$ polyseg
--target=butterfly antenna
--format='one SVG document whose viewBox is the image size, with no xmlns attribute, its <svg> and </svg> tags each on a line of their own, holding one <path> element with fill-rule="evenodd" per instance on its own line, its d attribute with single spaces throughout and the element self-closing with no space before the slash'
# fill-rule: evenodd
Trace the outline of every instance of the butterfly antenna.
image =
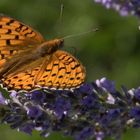
<svg viewBox="0 0 140 140">
<path fill-rule="evenodd" d="M 62 39 L 66 39 L 75 37 L 83 35 L 88 34 L 92 32 L 95 32 L 99 30 L 100 29 L 97 28 L 84 32 L 76 34 L 69 35 L 62 38 Z"/>
<path fill-rule="evenodd" d="M 63 13 L 64 7 L 64 5 L 61 0 L 60 14 L 60 18 L 58 19 L 60 19 L 60 23 L 62 23 Z"/>
<path fill-rule="evenodd" d="M 63 13 L 64 7 L 64 3 L 63 5 L 62 0 L 60 0 L 60 11 L 58 17 L 58 18 L 54 27 L 54 31 L 55 30 L 59 29 L 60 26 L 62 26 Z M 61 34 L 61 30 L 59 30 L 56 32 L 57 36 Z"/>
</svg>

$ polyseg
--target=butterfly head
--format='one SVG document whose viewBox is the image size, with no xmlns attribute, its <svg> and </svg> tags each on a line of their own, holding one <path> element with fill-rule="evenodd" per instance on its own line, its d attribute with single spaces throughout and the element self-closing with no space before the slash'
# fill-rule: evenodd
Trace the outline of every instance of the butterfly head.
<svg viewBox="0 0 140 140">
<path fill-rule="evenodd" d="M 55 39 L 51 41 L 54 43 L 54 47 L 55 46 L 59 49 L 63 47 L 64 45 L 64 40 L 62 39 Z"/>
</svg>

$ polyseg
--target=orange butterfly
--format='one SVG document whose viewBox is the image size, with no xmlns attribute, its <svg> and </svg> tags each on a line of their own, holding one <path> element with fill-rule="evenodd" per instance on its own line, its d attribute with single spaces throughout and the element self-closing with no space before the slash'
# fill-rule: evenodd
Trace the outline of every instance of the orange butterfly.
<svg viewBox="0 0 140 140">
<path fill-rule="evenodd" d="M 63 48 L 64 39 L 57 39 L 46 41 L 42 36 L 42 35 L 30 27 L 16 20 L 6 16 L 0 14 L 0 78 L 2 82 L 3 86 L 5 86 L 9 89 L 20 90 L 26 90 L 28 91 L 36 88 L 37 87 L 41 87 L 59 89 L 72 89 L 80 86 L 84 82 L 85 78 L 85 69 L 79 61 L 73 56 L 67 52 L 58 49 Z"/>
</svg>

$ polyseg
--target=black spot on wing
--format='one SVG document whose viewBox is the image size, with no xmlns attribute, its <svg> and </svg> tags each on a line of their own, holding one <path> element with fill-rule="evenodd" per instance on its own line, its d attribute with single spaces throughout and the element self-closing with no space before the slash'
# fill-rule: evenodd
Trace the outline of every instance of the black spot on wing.
<svg viewBox="0 0 140 140">
<path fill-rule="evenodd" d="M 56 73 L 55 73 L 51 75 L 54 76 L 52 77 L 56 76 Z"/>
<path fill-rule="evenodd" d="M 59 75 L 61 76 L 58 76 L 58 78 L 63 78 L 63 75 Z"/>
<path fill-rule="evenodd" d="M 18 40 L 19 39 L 19 35 L 15 35 L 15 39 Z"/>
<path fill-rule="evenodd" d="M 26 36 L 27 36 L 33 33 L 32 29 L 30 32 L 23 34 Z"/>
<path fill-rule="evenodd" d="M 16 32 L 20 32 L 22 28 L 24 25 L 20 24 L 20 26 L 14 30 L 18 31 Z"/>
<path fill-rule="evenodd" d="M 13 20 L 12 18 L 10 21 L 5 24 L 8 25 L 9 25 L 15 22 L 14 18 Z"/>
<path fill-rule="evenodd" d="M 63 69 L 65 69 L 65 67 L 61 67 L 60 66 L 59 71 Z"/>
<path fill-rule="evenodd" d="M 78 64 L 73 67 L 70 68 L 73 70 L 80 66 L 80 64 Z"/>
<path fill-rule="evenodd" d="M 6 40 L 6 45 L 10 45 L 11 44 L 9 39 Z"/>
<path fill-rule="evenodd" d="M 47 76 L 49 75 L 45 75 L 45 76 L 42 77 L 44 78 L 49 77 Z"/>
<path fill-rule="evenodd" d="M 6 33 L 7 34 L 11 34 L 12 30 L 11 32 L 11 29 L 8 29 Z"/>
</svg>

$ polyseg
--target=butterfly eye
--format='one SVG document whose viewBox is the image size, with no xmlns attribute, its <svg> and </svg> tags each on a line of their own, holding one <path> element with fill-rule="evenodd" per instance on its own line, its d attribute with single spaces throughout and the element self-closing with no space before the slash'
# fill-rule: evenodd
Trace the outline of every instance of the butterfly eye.
<svg viewBox="0 0 140 140">
<path fill-rule="evenodd" d="M 64 40 L 62 39 L 60 39 L 60 46 L 63 46 L 64 44 Z"/>
</svg>

